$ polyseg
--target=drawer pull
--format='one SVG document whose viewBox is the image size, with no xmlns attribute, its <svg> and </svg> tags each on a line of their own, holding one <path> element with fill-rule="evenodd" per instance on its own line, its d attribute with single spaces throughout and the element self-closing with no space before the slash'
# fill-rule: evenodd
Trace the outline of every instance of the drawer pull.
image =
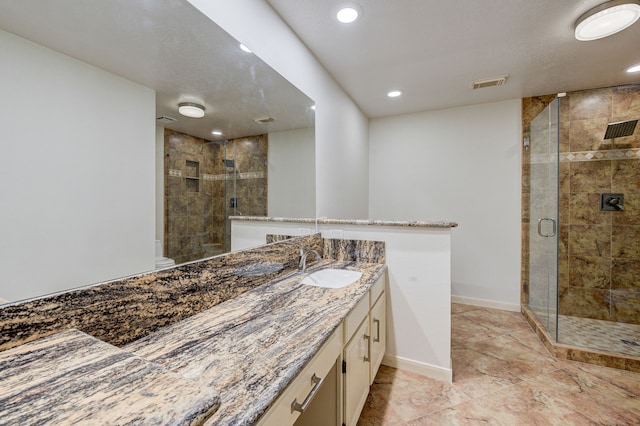
<svg viewBox="0 0 640 426">
<path fill-rule="evenodd" d="M 318 377 L 314 373 L 311 379 L 311 383 L 313 384 L 313 387 L 307 396 L 301 404 L 297 402 L 297 397 L 291 404 L 291 413 L 298 410 L 301 414 L 307 409 L 312 400 L 315 396 L 324 380 Z"/>
<path fill-rule="evenodd" d="M 376 337 L 374 338 L 374 342 L 376 343 L 380 342 L 380 321 L 381 320 L 373 318 L 375 319 L 373 321 L 376 326 Z"/>
<path fill-rule="evenodd" d="M 370 362 L 371 356 L 371 337 L 365 334 L 364 337 L 365 340 L 367 340 L 367 354 L 368 355 L 364 356 L 364 362 Z"/>
</svg>

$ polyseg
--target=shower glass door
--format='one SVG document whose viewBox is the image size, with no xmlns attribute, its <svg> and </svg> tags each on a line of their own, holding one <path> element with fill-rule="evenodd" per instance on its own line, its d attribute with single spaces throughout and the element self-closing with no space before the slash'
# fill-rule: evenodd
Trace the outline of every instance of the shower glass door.
<svg viewBox="0 0 640 426">
<path fill-rule="evenodd" d="M 529 231 L 529 307 L 553 338 L 557 341 L 557 309 L 558 257 L 559 207 L 558 195 L 559 129 L 559 99 L 555 98 L 531 123 L 530 136 L 530 207 L 529 216 L 530 220 Z"/>
</svg>

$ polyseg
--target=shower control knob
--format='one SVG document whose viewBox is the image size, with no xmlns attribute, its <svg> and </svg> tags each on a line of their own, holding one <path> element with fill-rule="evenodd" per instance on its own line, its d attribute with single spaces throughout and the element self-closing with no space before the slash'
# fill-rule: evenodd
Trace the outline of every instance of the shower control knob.
<svg viewBox="0 0 640 426">
<path fill-rule="evenodd" d="M 600 211 L 624 211 L 624 194 L 616 193 L 618 194 L 607 193 L 605 193 L 601 195 Z"/>
</svg>

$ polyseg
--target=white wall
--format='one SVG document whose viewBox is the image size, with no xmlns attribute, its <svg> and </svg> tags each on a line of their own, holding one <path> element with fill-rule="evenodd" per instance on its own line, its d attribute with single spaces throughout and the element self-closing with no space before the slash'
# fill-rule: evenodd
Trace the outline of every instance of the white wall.
<svg viewBox="0 0 640 426">
<path fill-rule="evenodd" d="M 306 217 L 310 218 L 315 217 L 315 153 L 314 128 L 307 128 L 268 134 L 268 216 L 275 217 L 292 217 L 301 218 Z"/>
<path fill-rule="evenodd" d="M 504 304 L 504 308 L 519 305 L 520 283 L 520 173 L 521 105 L 520 99 L 501 102 L 370 120 L 370 217 L 374 219 L 403 220 L 448 220 L 458 222 L 460 226 L 452 230 L 452 295 L 467 298 L 488 300 Z"/>
<path fill-rule="evenodd" d="M 234 37 L 247 46 L 263 60 L 308 96 L 316 101 L 316 216 L 338 218 L 368 218 L 368 119 L 344 92 L 287 25 L 264 0 L 188 0 L 196 7 Z"/>
<path fill-rule="evenodd" d="M 0 258 L 2 273 L 0 296 L 11 301 L 152 269 L 154 265 L 155 169 L 155 95 L 153 91 L 7 33 L 0 30 L 0 51 L 3 57 L 0 72 L 0 116 L 2 120 L 2 133 L 0 163 Z"/>
</svg>

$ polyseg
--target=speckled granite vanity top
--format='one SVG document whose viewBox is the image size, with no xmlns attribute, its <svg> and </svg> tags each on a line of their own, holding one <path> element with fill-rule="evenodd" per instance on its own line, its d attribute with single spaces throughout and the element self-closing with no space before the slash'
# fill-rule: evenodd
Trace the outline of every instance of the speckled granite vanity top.
<svg viewBox="0 0 640 426">
<path fill-rule="evenodd" d="M 255 423 L 306 365 L 385 270 L 384 241 L 324 240 L 317 234 L 282 241 L 168 269 L 0 307 L 0 424 L 170 424 L 247 425 Z M 300 284 L 303 277 L 297 270 L 300 248 L 318 250 L 325 259 L 310 262 L 308 271 L 330 267 L 356 269 L 363 273 L 359 281 L 337 290 Z"/>
<path fill-rule="evenodd" d="M 43 424 L 199 424 L 216 410 L 219 404 L 218 394 L 212 388 L 194 383 L 166 370 L 162 367 L 97 339 L 77 330 L 67 330 L 0 353 L 0 374 L 2 381 L 0 392 L 0 424 L 20 425 Z"/>
<path fill-rule="evenodd" d="M 375 281 L 386 269 L 386 265 L 323 260 L 314 264 L 312 270 L 328 267 L 334 267 L 360 270 L 364 274 L 358 282 L 340 289 L 328 289 L 300 284 L 302 275 L 296 274 L 261 286 L 123 347 L 123 349 L 160 365 L 203 386 L 210 386 L 220 391 L 220 408 L 205 424 L 238 425 L 253 424 L 269 407 L 311 358 Z"/>
</svg>

